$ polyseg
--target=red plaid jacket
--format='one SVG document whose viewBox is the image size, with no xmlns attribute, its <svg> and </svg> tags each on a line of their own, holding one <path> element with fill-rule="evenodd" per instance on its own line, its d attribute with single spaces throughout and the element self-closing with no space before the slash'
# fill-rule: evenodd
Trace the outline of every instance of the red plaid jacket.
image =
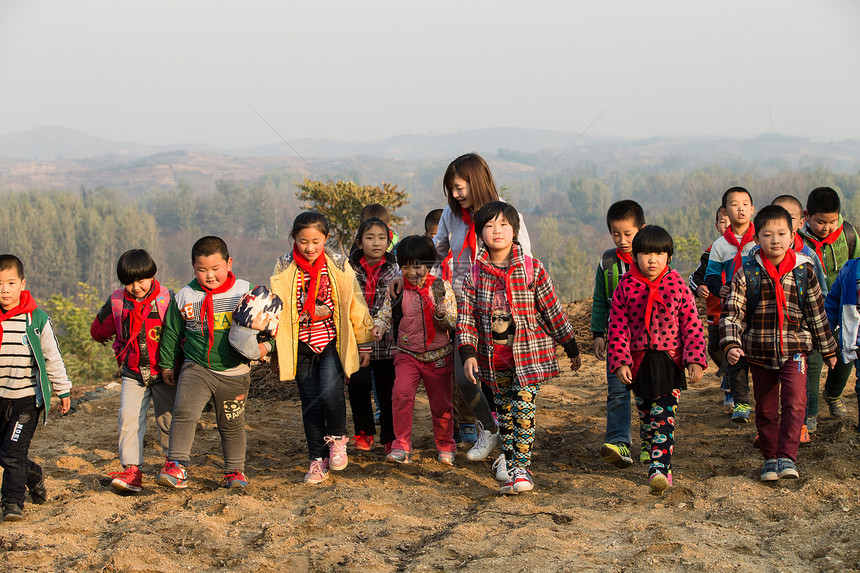
<svg viewBox="0 0 860 573">
<path fill-rule="evenodd" d="M 555 341 L 561 344 L 570 358 L 576 358 L 579 354 L 572 327 L 554 292 L 552 281 L 540 261 L 533 259 L 533 277 L 526 277 L 524 256 L 520 247 L 514 243 L 510 263 L 516 268 L 511 276 L 513 305 L 512 312 L 515 328 L 513 350 L 517 383 L 524 386 L 537 383 L 560 374 L 555 354 Z M 493 370 L 492 303 L 497 278 L 484 269 L 490 265 L 488 251 L 482 245 L 476 257 L 477 273 L 473 272 L 465 278 L 458 314 L 457 342 L 462 362 L 476 356 L 481 379 L 496 391 L 495 374 Z"/>
</svg>

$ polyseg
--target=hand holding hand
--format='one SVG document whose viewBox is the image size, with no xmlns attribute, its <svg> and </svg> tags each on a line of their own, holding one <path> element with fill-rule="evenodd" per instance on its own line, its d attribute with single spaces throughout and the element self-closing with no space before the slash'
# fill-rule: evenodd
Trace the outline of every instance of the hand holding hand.
<svg viewBox="0 0 860 573">
<path fill-rule="evenodd" d="M 692 384 L 698 383 L 703 377 L 703 367 L 699 364 L 694 363 L 692 364 L 688 364 L 686 368 L 689 381 Z"/>
<path fill-rule="evenodd" d="M 733 347 L 726 353 L 726 357 L 728 361 L 731 365 L 734 365 L 745 355 L 742 349 L 738 347 Z"/>
<path fill-rule="evenodd" d="M 621 365 L 615 372 L 617 378 L 623 383 L 629 385 L 633 383 L 631 368 L 627 365 Z"/>
</svg>

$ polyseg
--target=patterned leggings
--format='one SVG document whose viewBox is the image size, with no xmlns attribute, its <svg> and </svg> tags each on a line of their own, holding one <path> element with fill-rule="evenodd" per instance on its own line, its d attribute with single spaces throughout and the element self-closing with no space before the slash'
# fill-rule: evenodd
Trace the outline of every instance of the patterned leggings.
<svg viewBox="0 0 860 573">
<path fill-rule="evenodd" d="M 674 389 L 671 394 L 663 395 L 655 399 L 646 400 L 636 396 L 635 401 L 640 420 L 640 434 L 643 444 L 643 448 L 647 446 L 650 450 L 651 462 L 648 473 L 650 478 L 657 470 L 667 474 L 671 469 L 671 459 L 674 443 L 675 416 L 680 396 L 680 389 Z"/>
<path fill-rule="evenodd" d="M 539 384 L 525 385 L 518 385 L 514 369 L 496 372 L 495 380 L 498 387 L 495 394 L 495 400 L 497 408 L 501 447 L 506 459 L 507 468 L 518 467 L 526 468 L 530 467 L 531 452 L 534 439 L 534 420 L 536 408 L 535 400 L 539 391 Z"/>
</svg>

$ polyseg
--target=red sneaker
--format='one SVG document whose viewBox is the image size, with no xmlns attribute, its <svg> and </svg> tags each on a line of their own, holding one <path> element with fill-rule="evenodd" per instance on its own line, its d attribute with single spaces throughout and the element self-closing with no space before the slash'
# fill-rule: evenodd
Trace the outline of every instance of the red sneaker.
<svg viewBox="0 0 860 573">
<path fill-rule="evenodd" d="M 131 465 L 126 467 L 120 472 L 112 472 L 107 475 L 112 479 L 111 486 L 118 492 L 139 492 L 142 488 L 142 473 L 138 466 Z"/>
<path fill-rule="evenodd" d="M 354 436 L 354 446 L 356 450 L 361 451 L 370 451 L 372 446 L 374 442 L 374 437 L 371 435 L 367 435 L 362 432 L 358 435 Z"/>
<path fill-rule="evenodd" d="M 802 427 L 800 437 L 800 444 L 806 444 L 811 443 L 811 438 L 808 429 L 807 425 L 804 424 Z"/>
</svg>

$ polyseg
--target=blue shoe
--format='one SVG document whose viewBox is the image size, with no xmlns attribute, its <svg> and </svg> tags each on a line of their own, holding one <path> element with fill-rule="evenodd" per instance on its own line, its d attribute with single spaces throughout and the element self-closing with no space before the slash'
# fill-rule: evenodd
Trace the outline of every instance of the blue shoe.
<svg viewBox="0 0 860 573">
<path fill-rule="evenodd" d="M 799 477 L 795 462 L 788 458 L 780 458 L 777 460 L 778 464 L 778 478 L 794 479 L 798 479 Z"/>
<path fill-rule="evenodd" d="M 723 406 L 729 408 L 734 408 L 734 402 L 733 397 L 730 391 L 724 391 L 724 395 Z"/>
<path fill-rule="evenodd" d="M 779 467 L 779 460 L 775 458 L 770 458 L 765 461 L 761 471 L 760 480 L 764 482 L 777 481 L 780 477 L 778 473 Z"/>
<path fill-rule="evenodd" d="M 473 444 L 477 442 L 478 437 L 477 428 L 475 424 L 460 424 L 460 432 L 461 438 L 464 443 Z"/>
<path fill-rule="evenodd" d="M 748 404 L 736 404 L 733 409 L 731 417 L 731 421 L 738 423 L 749 423 L 751 408 Z"/>
</svg>

